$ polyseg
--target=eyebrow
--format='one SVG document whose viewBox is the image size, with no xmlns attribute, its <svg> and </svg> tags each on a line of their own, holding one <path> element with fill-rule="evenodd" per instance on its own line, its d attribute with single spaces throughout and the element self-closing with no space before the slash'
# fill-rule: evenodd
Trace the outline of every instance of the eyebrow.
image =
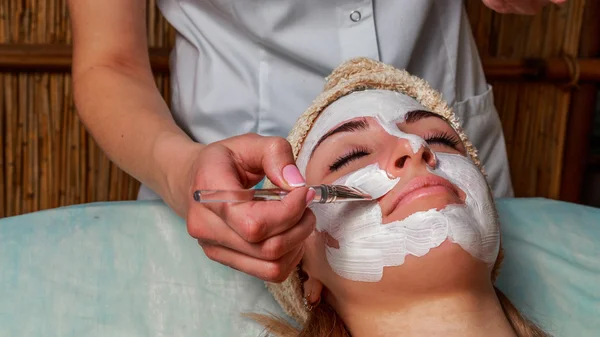
<svg viewBox="0 0 600 337">
<path fill-rule="evenodd" d="M 369 128 L 369 125 L 365 118 L 360 119 L 351 121 L 345 123 L 330 131 L 323 135 L 315 145 L 310 155 L 311 158 L 320 144 L 324 142 L 327 138 L 337 133 L 346 132 L 350 132 L 366 130 Z M 443 120 L 447 122 L 445 118 L 439 115 L 429 111 L 423 110 L 415 110 L 407 113 L 405 117 L 405 123 L 410 124 L 415 123 L 420 120 L 427 118 L 434 117 Z"/>
<path fill-rule="evenodd" d="M 324 134 L 315 145 L 311 153 L 310 158 L 312 156 L 320 144 L 324 142 L 328 138 L 335 134 L 345 132 L 350 132 L 366 130 L 369 128 L 368 122 L 363 118 L 347 122 Z"/>
<path fill-rule="evenodd" d="M 415 110 L 407 113 L 405 117 L 405 123 L 410 124 L 411 124 L 423 119 L 433 117 L 441 119 L 447 122 L 446 118 L 432 112 L 424 110 Z"/>
</svg>

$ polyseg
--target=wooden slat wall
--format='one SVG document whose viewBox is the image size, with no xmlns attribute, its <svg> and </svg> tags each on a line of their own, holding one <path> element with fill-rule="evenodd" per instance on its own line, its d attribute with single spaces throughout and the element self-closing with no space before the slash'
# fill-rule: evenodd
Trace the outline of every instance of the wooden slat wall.
<svg viewBox="0 0 600 337">
<path fill-rule="evenodd" d="M 493 82 L 495 102 L 503 124 L 511 168 L 511 173 L 516 196 L 525 197 L 539 196 L 553 198 L 559 198 L 563 146 L 571 92 L 553 84 L 544 84 Z M 585 0 L 571 0 L 562 6 L 549 6 L 540 14 L 532 17 L 511 15 L 500 15 L 485 8 L 480 0 L 466 0 L 472 28 L 482 58 L 498 57 L 515 58 L 545 58 L 567 56 L 577 56 Z"/>
<path fill-rule="evenodd" d="M 0 76 L 0 217 L 13 215 L 65 205 L 104 200 L 134 199 L 139 184 L 111 164 L 80 124 L 72 104 L 72 88 L 69 73 L 15 73 L 3 72 Z M 570 93 L 552 84 L 494 82 L 496 102 L 504 127 L 516 196 L 538 196 L 556 198 L 559 192 L 562 150 Z M 529 17 L 496 14 L 484 7 L 480 0 L 467 0 L 466 5 L 482 59 L 503 57 L 519 59 L 525 57 L 543 58 L 577 54 L 584 0 L 571 0 L 561 7 L 550 6 L 537 16 Z M 65 0 L 2 0 L 0 4 L 0 43 L 69 44 L 71 40 Z M 151 47 L 171 47 L 175 33 L 156 10 L 155 0 L 149 0 L 148 23 L 148 34 Z M 168 78 L 164 75 L 156 75 L 157 85 L 168 98 Z"/>
<path fill-rule="evenodd" d="M 136 196 L 139 183 L 120 170 L 108 160 L 80 123 L 74 108 L 70 73 L 0 73 L 0 217 L 8 216 L 61 206 L 96 201 L 132 199 Z M 0 43 L 57 44 L 70 44 L 71 38 L 66 0 L 1 0 L 0 5 Z M 154 0 L 149 0 L 148 33 L 150 47 L 170 47 L 174 39 L 174 31 L 158 13 Z M 156 75 L 158 88 L 168 97 L 168 76 Z"/>
</svg>

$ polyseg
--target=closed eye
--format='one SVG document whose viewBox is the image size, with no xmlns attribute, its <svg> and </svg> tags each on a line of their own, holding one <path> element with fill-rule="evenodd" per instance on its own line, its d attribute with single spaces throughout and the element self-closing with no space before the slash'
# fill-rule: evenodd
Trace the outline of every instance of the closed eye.
<svg viewBox="0 0 600 337">
<path fill-rule="evenodd" d="M 338 158 L 334 163 L 329 166 L 329 171 L 334 172 L 347 165 L 353 161 L 361 158 L 366 156 L 370 154 L 370 151 L 366 148 L 360 147 L 354 149 L 349 153 Z"/>
<path fill-rule="evenodd" d="M 458 146 L 461 142 L 459 138 L 446 132 L 435 132 L 423 138 L 430 146 L 435 144 L 444 146 L 458 150 Z"/>
</svg>

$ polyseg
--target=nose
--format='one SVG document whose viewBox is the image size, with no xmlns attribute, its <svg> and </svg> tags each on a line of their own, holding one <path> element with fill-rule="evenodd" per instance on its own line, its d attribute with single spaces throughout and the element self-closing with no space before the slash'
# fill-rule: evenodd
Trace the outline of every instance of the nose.
<svg viewBox="0 0 600 337">
<path fill-rule="evenodd" d="M 406 170 L 413 170 L 417 169 L 421 166 L 435 168 L 436 164 L 436 157 L 424 141 L 421 144 L 416 153 L 408 139 L 401 138 L 396 141 L 396 145 L 391 152 L 386 168 L 387 173 L 394 177 L 400 177 L 406 174 Z"/>
</svg>

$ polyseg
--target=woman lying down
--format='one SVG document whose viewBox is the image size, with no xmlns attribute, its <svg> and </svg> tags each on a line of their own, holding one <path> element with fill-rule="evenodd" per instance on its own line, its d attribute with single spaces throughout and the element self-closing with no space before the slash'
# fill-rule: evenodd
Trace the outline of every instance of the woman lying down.
<svg viewBox="0 0 600 337">
<path fill-rule="evenodd" d="M 331 74 L 325 90 L 299 119 L 289 137 L 299 167 L 309 185 L 338 184 L 356 187 L 371 194 L 377 201 L 311 205 L 317 219 L 316 230 L 305 242 L 305 254 L 296 272 L 281 284 L 268 284 L 269 289 L 286 313 L 298 323 L 299 328 L 280 318 L 255 314 L 250 316 L 263 324 L 272 336 L 351 336 L 356 337 L 389 336 L 546 336 L 540 329 L 522 317 L 505 296 L 493 284 L 502 258 L 497 212 L 475 150 L 462 131 L 455 117 L 441 97 L 423 81 L 405 72 L 368 59 L 356 59 L 343 64 Z"/>
</svg>

